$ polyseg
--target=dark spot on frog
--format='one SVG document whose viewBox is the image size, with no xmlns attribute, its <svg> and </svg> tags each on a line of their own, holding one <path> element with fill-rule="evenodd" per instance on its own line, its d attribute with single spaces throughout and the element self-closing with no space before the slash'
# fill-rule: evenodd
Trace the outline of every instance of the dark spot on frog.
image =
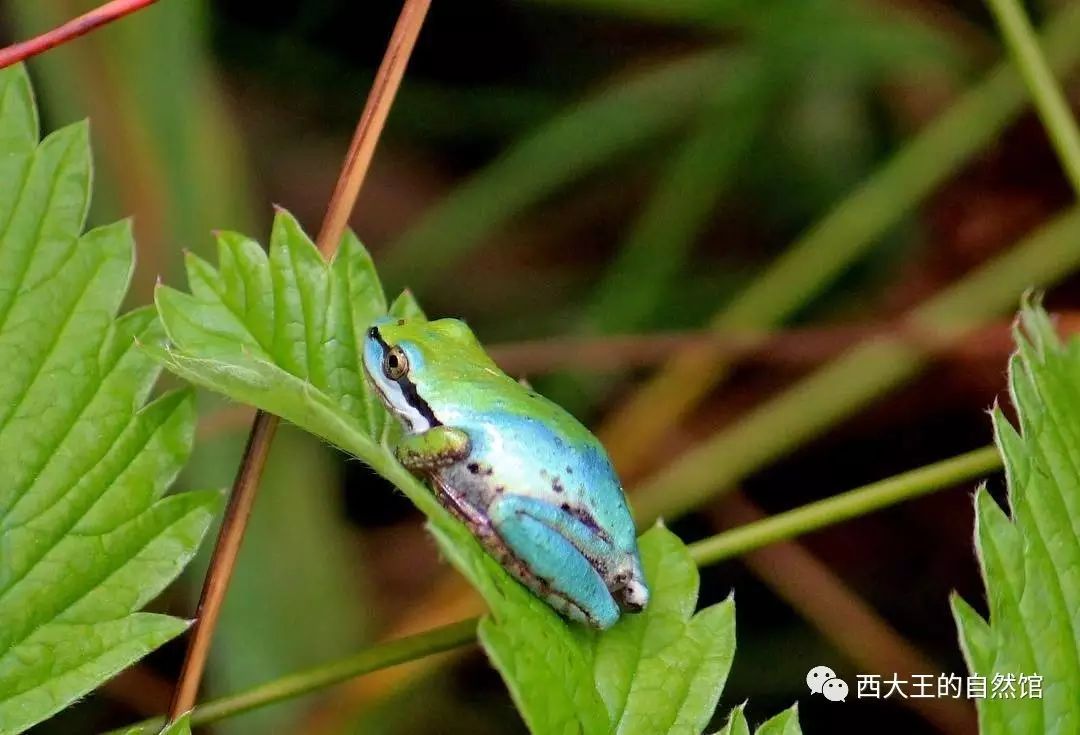
<svg viewBox="0 0 1080 735">
<path fill-rule="evenodd" d="M 503 494 L 505 491 L 505 487 L 500 485 L 496 485 L 493 491 L 497 494 Z"/>
<path fill-rule="evenodd" d="M 480 473 L 480 467 L 478 463 L 472 462 L 467 465 L 467 469 L 468 469 L 470 473 L 476 475 Z"/>
<path fill-rule="evenodd" d="M 402 327 L 400 326 L 405 326 L 407 320 L 403 319 L 399 319 L 397 322 L 397 326 Z"/>
<path fill-rule="evenodd" d="M 610 543 L 610 538 L 604 529 L 601 528 L 593 516 L 586 511 L 578 507 L 574 507 L 567 503 L 563 503 L 561 507 L 565 511 L 572 515 L 586 526 L 592 531 L 598 534 L 601 538 Z"/>
<path fill-rule="evenodd" d="M 555 493 L 560 494 L 566 490 L 558 478 L 555 478 L 552 482 L 552 489 Z"/>
<path fill-rule="evenodd" d="M 567 474 L 572 475 L 573 473 L 573 471 L 571 467 L 567 465 L 566 470 Z"/>
</svg>

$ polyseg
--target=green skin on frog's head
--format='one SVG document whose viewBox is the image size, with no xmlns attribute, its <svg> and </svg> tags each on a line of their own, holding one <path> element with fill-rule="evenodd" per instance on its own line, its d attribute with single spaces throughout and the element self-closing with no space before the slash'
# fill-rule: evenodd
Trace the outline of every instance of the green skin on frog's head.
<svg viewBox="0 0 1080 735">
<path fill-rule="evenodd" d="M 382 319 L 368 330 L 362 355 L 366 377 L 390 412 L 402 423 L 406 434 L 395 451 L 403 465 L 429 481 L 441 503 L 469 527 L 481 544 L 519 580 L 566 617 L 603 629 L 615 624 L 622 611 L 636 612 L 645 608 L 649 596 L 638 552 L 635 527 L 619 481 L 599 440 L 565 410 L 503 373 L 484 351 L 470 329 L 461 320 L 398 320 Z"/>
</svg>

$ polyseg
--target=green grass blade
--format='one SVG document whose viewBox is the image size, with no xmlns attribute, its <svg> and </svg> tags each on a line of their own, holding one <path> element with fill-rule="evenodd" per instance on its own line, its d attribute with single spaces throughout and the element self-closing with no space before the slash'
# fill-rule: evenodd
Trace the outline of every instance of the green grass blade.
<svg viewBox="0 0 1080 735">
<path fill-rule="evenodd" d="M 752 141 L 764 114 L 764 104 L 752 94 L 759 86 L 760 70 L 748 67 L 744 72 L 713 94 L 713 99 L 699 115 L 693 131 L 678 146 L 649 201 L 633 225 L 624 245 L 604 275 L 583 315 L 587 330 L 606 333 L 639 329 L 646 326 L 672 284 L 682 271 L 685 260 L 707 223 L 718 201 L 730 182 L 731 174 Z"/>
<path fill-rule="evenodd" d="M 389 249 L 383 271 L 394 281 L 406 279 L 412 288 L 420 289 L 518 213 L 571 182 L 674 129 L 696 111 L 713 86 L 740 69 L 743 60 L 713 50 L 670 63 L 610 89 L 555 118 L 508 150 L 496 161 L 464 183 L 430 211 Z"/>
<path fill-rule="evenodd" d="M 725 491 L 743 477 L 795 447 L 916 374 L 927 360 L 920 349 L 901 339 L 884 336 L 855 347 L 742 417 L 739 421 L 683 455 L 640 485 L 634 504 L 639 519 L 646 524 L 661 516 L 669 518 L 682 514 L 716 493 Z M 950 339 L 1008 309 L 1032 285 L 1046 286 L 1060 279 L 1080 265 L 1080 210 L 1074 207 L 909 314 L 911 324 L 941 339 Z"/>
<path fill-rule="evenodd" d="M 986 78 L 911 141 L 886 164 L 821 219 L 744 290 L 714 316 L 709 324 L 719 330 L 769 327 L 786 320 L 822 292 L 857 261 L 926 196 L 988 144 L 1020 112 L 1026 100 L 1024 84 L 1012 66 L 1002 62 Z M 606 434 L 617 462 L 631 462 L 653 445 L 725 375 L 721 356 L 705 349 L 672 362 L 635 397 L 621 405 Z M 1074 42 L 1080 31 L 1080 3 L 1064 6 L 1046 25 L 1041 42 L 1052 69 L 1060 75 L 1080 62 L 1080 46 Z M 1008 295 L 1015 304 L 1015 291 Z"/>
<path fill-rule="evenodd" d="M 1028 88 L 1074 190 L 1080 195 L 1080 134 L 1066 99 L 1058 85 L 1040 48 L 1029 20 L 1021 4 L 1015 0 L 987 0 L 1001 30 L 1007 45 Z"/>
</svg>

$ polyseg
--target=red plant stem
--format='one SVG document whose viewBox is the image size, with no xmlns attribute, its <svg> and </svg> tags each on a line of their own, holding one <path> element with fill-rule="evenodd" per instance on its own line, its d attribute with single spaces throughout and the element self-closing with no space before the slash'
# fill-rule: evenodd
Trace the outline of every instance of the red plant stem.
<svg viewBox="0 0 1080 735">
<path fill-rule="evenodd" d="M 257 411 L 246 450 L 237 475 L 205 580 L 184 662 L 169 711 L 169 722 L 174 722 L 194 707 L 216 624 L 233 571 L 279 418 L 263 411 Z M 328 259 L 336 250 L 364 179 L 386 119 L 430 4 L 430 0 L 406 0 L 369 94 L 317 239 L 319 250 Z"/>
<path fill-rule="evenodd" d="M 343 235 L 360 189 L 365 179 L 377 144 L 430 4 L 430 0 L 406 0 L 378 70 L 349 148 L 316 241 L 319 250 L 327 259 L 335 252 Z"/>
<path fill-rule="evenodd" d="M 146 7 L 158 0 L 112 0 L 53 29 L 26 41 L 13 44 L 0 50 L 0 68 L 4 68 L 68 42 L 95 29 Z"/>
<path fill-rule="evenodd" d="M 211 641 L 239 551 L 241 543 L 257 492 L 258 483 L 267 460 L 273 437 L 279 422 L 278 418 L 260 411 L 256 416 L 234 485 L 204 583 L 185 657 L 170 706 L 169 721 L 173 722 L 194 707 L 202 677 L 208 657 Z"/>
</svg>

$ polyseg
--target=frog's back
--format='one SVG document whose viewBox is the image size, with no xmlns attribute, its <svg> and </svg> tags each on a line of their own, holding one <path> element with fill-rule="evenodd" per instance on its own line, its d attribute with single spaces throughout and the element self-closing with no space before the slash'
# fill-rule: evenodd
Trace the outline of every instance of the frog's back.
<svg viewBox="0 0 1080 735">
<path fill-rule="evenodd" d="M 462 410 L 452 423 L 468 432 L 473 443 L 473 461 L 467 469 L 505 492 L 558 502 L 563 508 L 606 530 L 617 547 L 629 553 L 636 552 L 636 531 L 618 478 L 607 455 L 598 439 L 565 410 L 532 391 L 522 388 L 529 398 L 523 407 L 520 401 L 501 402 L 496 399 L 481 412 Z"/>
</svg>

